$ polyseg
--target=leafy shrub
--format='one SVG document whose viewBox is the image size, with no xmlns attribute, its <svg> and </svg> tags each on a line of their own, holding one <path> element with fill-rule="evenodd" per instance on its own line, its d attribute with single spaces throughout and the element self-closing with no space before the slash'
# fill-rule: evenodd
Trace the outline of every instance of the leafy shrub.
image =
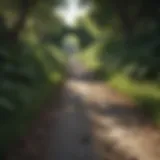
<svg viewBox="0 0 160 160">
<path fill-rule="evenodd" d="M 48 61 L 46 57 L 50 55 L 46 51 L 39 47 L 35 47 L 27 45 L 21 44 L 17 44 L 16 46 L 11 48 L 9 45 L 0 45 L 0 64 L 1 62 L 0 71 L 0 121 L 0 150 L 2 154 L 7 148 L 8 146 L 20 136 L 24 134 L 30 122 L 33 118 L 40 108 L 40 105 L 52 87 L 50 86 L 54 84 L 50 81 L 49 77 L 49 73 L 51 73 L 51 69 L 53 71 L 61 72 L 63 68 L 61 64 L 57 63 L 51 67 L 51 63 L 57 62 L 53 58 Z M 42 55 L 46 59 L 41 59 Z M 50 66 L 50 72 L 47 72 L 49 69 Z"/>
</svg>

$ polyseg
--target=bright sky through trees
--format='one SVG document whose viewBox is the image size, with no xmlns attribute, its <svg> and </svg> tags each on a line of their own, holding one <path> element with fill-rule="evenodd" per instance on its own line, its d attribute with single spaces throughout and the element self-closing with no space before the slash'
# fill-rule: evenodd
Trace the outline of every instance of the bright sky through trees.
<svg viewBox="0 0 160 160">
<path fill-rule="evenodd" d="M 82 5 L 80 4 L 81 0 L 64 0 L 64 2 L 59 6 L 55 9 L 55 12 L 60 19 L 64 21 L 63 22 L 67 25 L 71 27 L 74 26 L 78 18 L 82 17 L 88 13 L 90 11 L 91 7 L 90 5 Z"/>
</svg>

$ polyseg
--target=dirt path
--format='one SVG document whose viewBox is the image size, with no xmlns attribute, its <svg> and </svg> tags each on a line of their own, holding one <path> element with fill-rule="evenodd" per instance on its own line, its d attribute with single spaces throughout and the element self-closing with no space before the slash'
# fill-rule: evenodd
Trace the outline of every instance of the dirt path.
<svg viewBox="0 0 160 160">
<path fill-rule="evenodd" d="M 65 84 L 58 109 L 54 109 L 55 104 L 51 104 L 51 110 L 47 111 L 38 122 L 36 122 L 33 129 L 30 134 L 20 146 L 15 148 L 8 158 L 7 160 L 160 160 L 160 132 L 149 123 L 145 119 L 141 113 L 137 109 L 131 99 L 115 91 L 102 82 L 93 82 L 85 80 L 80 80 L 81 75 L 79 73 L 77 79 L 70 78 Z"/>
<path fill-rule="evenodd" d="M 128 97 L 119 93 L 111 88 L 105 84 L 100 82 L 86 82 L 79 80 L 75 81 L 68 81 L 68 86 L 83 99 L 84 106 L 86 106 L 88 111 L 88 116 L 91 122 L 92 134 L 94 138 L 93 139 L 95 150 L 99 155 L 98 159 L 109 160 L 160 160 L 160 132 L 156 127 L 155 129 L 150 122 L 146 120 L 142 113 L 137 109 L 133 101 Z"/>
<path fill-rule="evenodd" d="M 94 153 L 92 146 L 91 139 L 90 141 L 91 135 L 91 125 L 89 120 L 84 106 L 82 105 L 81 100 L 78 94 L 73 93 L 71 89 L 66 86 L 66 88 L 63 99 L 63 106 L 61 110 L 57 112 L 56 121 L 56 126 L 52 130 L 50 133 L 50 146 L 48 155 L 47 160 L 53 160 L 51 159 L 60 160 L 92 160 L 96 159 Z"/>
<path fill-rule="evenodd" d="M 60 98 L 60 104 L 58 104 L 59 107 L 55 110 L 55 104 L 53 103 L 49 104 L 51 109 L 52 110 L 44 111 L 47 113 L 42 113 L 39 120 L 33 123 L 33 127 L 27 136 L 22 138 L 21 142 L 9 153 L 8 160 L 33 160 L 31 159 L 38 160 L 70 160 L 74 159 L 81 160 L 97 160 L 96 155 L 93 149 L 91 131 L 91 126 L 89 118 L 86 112 L 86 108 L 84 104 L 82 104 L 82 100 L 79 94 L 74 92 L 72 88 L 68 85 L 68 81 L 70 81 L 73 77 L 77 79 L 81 79 L 85 77 L 86 78 L 88 74 L 85 70 L 81 65 L 74 62 L 71 66 L 76 65 L 71 71 L 69 67 L 69 72 L 72 72 L 69 79 L 64 86 L 62 94 Z"/>
<path fill-rule="evenodd" d="M 62 106 L 57 111 L 53 108 L 45 113 L 41 119 L 41 120 L 35 123 L 34 128 L 22 144 L 9 156 L 8 160 L 65 160 L 106 160 L 160 160 L 160 133 L 158 129 L 153 128 L 153 126 L 146 122 L 143 117 L 134 106 L 132 101 L 127 97 L 120 94 L 114 91 L 103 83 L 99 82 L 93 82 L 69 79 L 66 83 L 64 90 L 63 98 L 61 102 Z"/>
</svg>

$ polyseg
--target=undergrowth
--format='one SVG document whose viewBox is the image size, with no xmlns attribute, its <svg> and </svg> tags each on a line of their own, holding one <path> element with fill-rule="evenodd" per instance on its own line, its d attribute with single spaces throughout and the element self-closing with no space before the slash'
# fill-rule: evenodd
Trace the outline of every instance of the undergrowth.
<svg viewBox="0 0 160 160">
<path fill-rule="evenodd" d="M 139 81 L 133 80 L 129 78 L 123 74 L 116 74 L 110 77 L 109 84 L 118 90 L 128 95 L 133 98 L 138 105 L 146 115 L 148 115 L 158 126 L 160 123 L 160 86 L 158 83 L 147 81 Z"/>
<path fill-rule="evenodd" d="M 1 83 L 0 88 L 0 145 L 0 156 L 2 157 L 7 150 L 9 146 L 13 143 L 21 136 L 25 134 L 28 127 L 35 116 L 39 112 L 41 104 L 43 103 L 49 93 L 55 88 L 62 78 L 63 65 L 59 63 L 42 47 L 35 47 L 20 43 L 13 47 L 6 45 L 0 44 L 0 60 L 1 64 L 0 71 L 0 79 Z M 55 78 L 56 73 L 59 73 L 59 78 L 57 79 Z"/>
</svg>

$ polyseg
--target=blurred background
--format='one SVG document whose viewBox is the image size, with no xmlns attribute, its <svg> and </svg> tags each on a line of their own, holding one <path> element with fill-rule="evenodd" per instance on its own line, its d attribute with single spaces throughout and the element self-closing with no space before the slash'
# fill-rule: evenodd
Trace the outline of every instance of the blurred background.
<svg viewBox="0 0 160 160">
<path fill-rule="evenodd" d="M 156 124 L 160 124 L 160 2 L 157 0 L 136 0 L 132 1 L 124 0 L 45 0 L 1 0 L 0 5 L 0 83 L 0 153 L 2 156 L 10 144 L 15 142 L 17 138 L 25 134 L 29 125 L 35 116 L 41 110 L 41 105 L 53 90 L 56 95 L 60 85 L 64 82 L 67 77 L 67 73 L 66 66 L 74 55 L 86 68 L 94 73 L 94 79 L 101 80 L 115 88 L 121 92 L 126 94 L 133 98 L 136 102 L 143 110 Z"/>
</svg>

